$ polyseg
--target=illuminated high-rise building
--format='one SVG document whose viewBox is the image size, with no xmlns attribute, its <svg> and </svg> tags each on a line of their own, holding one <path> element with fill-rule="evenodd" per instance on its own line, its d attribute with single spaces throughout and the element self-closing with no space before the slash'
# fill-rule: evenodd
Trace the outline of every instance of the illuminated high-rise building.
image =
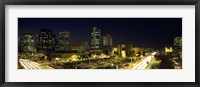
<svg viewBox="0 0 200 87">
<path fill-rule="evenodd" d="M 19 47 L 19 52 L 36 52 L 36 46 L 35 39 L 35 35 L 31 33 L 24 33 L 24 35 L 23 33 L 19 39 L 19 45 L 18 43 Z"/>
<path fill-rule="evenodd" d="M 64 52 L 71 50 L 70 49 L 70 33 L 68 32 L 60 32 L 59 35 L 59 40 L 58 44 L 59 48 L 58 47 L 59 51 Z"/>
<path fill-rule="evenodd" d="M 47 29 L 41 29 L 37 36 L 37 50 L 41 52 L 50 52 L 55 51 L 56 43 L 56 41 L 55 36 L 51 30 Z"/>
<path fill-rule="evenodd" d="M 112 48 L 113 43 L 112 42 L 112 36 L 111 38 L 110 34 L 107 34 L 103 36 L 102 39 L 102 44 L 103 52 L 106 54 L 112 54 L 113 49 Z"/>
<path fill-rule="evenodd" d="M 175 37 L 174 40 L 174 47 L 175 51 L 181 52 L 182 50 L 182 37 Z"/>
<path fill-rule="evenodd" d="M 110 34 L 105 34 L 107 35 L 103 36 L 102 41 L 103 46 L 112 46 L 113 45 L 112 40 L 112 36 L 111 38 Z"/>
<path fill-rule="evenodd" d="M 101 41 L 101 30 L 96 27 L 93 27 L 93 32 L 91 34 L 91 49 L 100 49 Z"/>
</svg>

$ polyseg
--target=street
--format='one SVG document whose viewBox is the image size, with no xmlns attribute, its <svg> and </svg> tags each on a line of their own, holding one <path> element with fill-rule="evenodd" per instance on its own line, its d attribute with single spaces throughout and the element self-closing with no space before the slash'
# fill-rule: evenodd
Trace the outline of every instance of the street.
<svg viewBox="0 0 200 87">
<path fill-rule="evenodd" d="M 153 53 L 149 56 L 148 56 L 138 64 L 131 69 L 145 69 L 148 65 L 148 63 L 149 65 L 152 59 L 156 53 L 155 51 L 154 53 Z"/>
<path fill-rule="evenodd" d="M 23 69 L 42 69 L 40 65 L 40 64 L 37 63 L 27 59 L 19 59 L 19 63 L 25 68 Z"/>
</svg>

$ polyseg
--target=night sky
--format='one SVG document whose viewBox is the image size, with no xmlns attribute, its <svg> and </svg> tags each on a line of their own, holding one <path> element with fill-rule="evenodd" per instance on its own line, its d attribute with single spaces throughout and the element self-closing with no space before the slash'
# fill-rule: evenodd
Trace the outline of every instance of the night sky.
<svg viewBox="0 0 200 87">
<path fill-rule="evenodd" d="M 18 29 L 19 35 L 26 32 L 30 32 L 35 33 L 39 32 L 41 28 L 51 29 L 56 36 L 57 39 L 58 37 L 58 33 L 62 31 L 65 31 L 70 32 L 70 36 L 71 42 L 75 42 L 86 41 L 90 43 L 91 41 L 91 34 L 93 26 L 95 26 L 101 29 L 101 35 L 110 34 L 113 39 L 113 44 L 115 45 L 121 43 L 129 43 L 133 44 L 133 46 L 145 47 L 162 48 L 166 46 L 173 46 L 173 38 L 178 36 L 182 36 L 182 18 L 19 18 L 18 21 Z"/>
</svg>

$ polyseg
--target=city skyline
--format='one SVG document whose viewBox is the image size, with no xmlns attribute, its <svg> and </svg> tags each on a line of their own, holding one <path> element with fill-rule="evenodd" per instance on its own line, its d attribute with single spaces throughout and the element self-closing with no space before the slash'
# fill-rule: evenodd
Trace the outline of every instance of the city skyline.
<svg viewBox="0 0 200 87">
<path fill-rule="evenodd" d="M 113 44 L 116 45 L 122 43 L 127 43 L 132 44 L 135 46 L 146 47 L 150 47 L 161 48 L 167 46 L 173 46 L 173 38 L 177 37 L 178 36 L 182 36 L 182 19 L 180 18 L 128 18 L 19 18 L 18 21 L 19 25 L 18 28 L 19 34 L 26 32 L 38 33 L 41 29 L 45 28 L 47 29 L 51 29 L 56 36 L 56 40 L 59 37 L 58 34 L 63 31 L 70 32 L 70 41 L 73 42 L 77 42 L 86 41 L 90 43 L 91 43 L 91 35 L 92 29 L 93 27 L 97 27 L 102 30 L 100 31 L 102 32 L 101 36 L 103 36 L 107 34 L 110 34 L 113 39 Z"/>
<path fill-rule="evenodd" d="M 182 18 L 19 18 L 18 41 L 18 68 L 21 69 L 182 69 Z"/>
</svg>

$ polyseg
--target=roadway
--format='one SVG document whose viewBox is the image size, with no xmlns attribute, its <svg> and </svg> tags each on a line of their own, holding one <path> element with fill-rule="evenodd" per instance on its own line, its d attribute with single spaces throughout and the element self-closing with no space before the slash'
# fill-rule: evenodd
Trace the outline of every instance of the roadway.
<svg viewBox="0 0 200 87">
<path fill-rule="evenodd" d="M 26 59 L 19 59 L 19 63 L 25 68 L 23 69 L 42 69 L 40 65 L 40 64 L 37 63 L 33 61 Z"/>
<path fill-rule="evenodd" d="M 143 60 L 135 66 L 131 69 L 146 69 L 146 68 L 150 63 L 152 59 L 156 53 L 155 51 L 154 53 L 153 53 L 149 56 L 145 57 L 144 60 Z"/>
</svg>

